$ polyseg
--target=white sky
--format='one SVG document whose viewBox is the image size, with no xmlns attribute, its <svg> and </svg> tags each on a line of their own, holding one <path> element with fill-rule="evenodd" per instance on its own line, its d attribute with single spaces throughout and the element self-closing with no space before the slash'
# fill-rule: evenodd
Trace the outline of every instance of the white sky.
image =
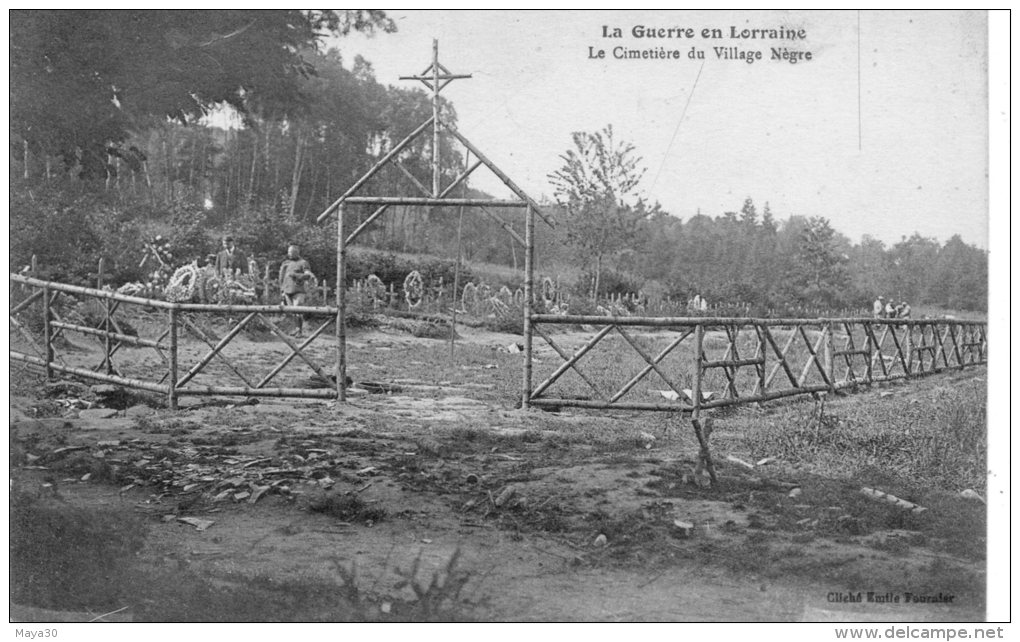
<svg viewBox="0 0 1020 642">
<path fill-rule="evenodd" d="M 916 231 L 943 241 L 955 234 L 980 247 L 988 247 L 988 181 L 987 22 L 984 12 L 860 12 L 860 127 L 859 131 L 857 11 L 743 11 L 721 12 L 661 11 L 397 11 L 389 11 L 400 31 L 368 38 L 357 34 L 335 41 L 349 65 L 358 53 L 373 63 L 378 81 L 387 84 L 424 87 L 397 77 L 421 72 L 431 61 L 432 38 L 439 38 L 440 61 L 454 73 L 473 73 L 473 79 L 453 81 L 442 93 L 457 107 L 460 131 L 535 198 L 551 193 L 546 176 L 557 168 L 575 130 L 593 131 L 612 123 L 618 139 L 634 143 L 648 170 L 642 185 L 644 195 L 685 220 L 698 211 L 713 216 L 739 208 L 749 195 L 760 209 L 766 200 L 780 220 L 793 214 L 824 216 L 855 242 L 865 233 L 891 244 Z M 676 39 L 638 39 L 630 36 L 633 25 L 730 29 L 789 27 L 806 29 L 807 39 L 799 41 Z M 613 46 L 633 48 L 666 47 L 684 52 L 682 60 L 614 60 Z M 716 59 L 712 46 L 760 49 L 764 58 L 752 64 Z M 771 45 L 811 50 L 814 60 L 794 65 L 768 60 Z M 473 186 L 504 196 L 497 180 L 476 171 Z M 603 24 L 623 28 L 622 39 L 601 38 Z M 588 60 L 588 46 L 607 49 L 607 60 Z M 685 58 L 692 45 L 706 51 L 705 63 Z"/>
</svg>

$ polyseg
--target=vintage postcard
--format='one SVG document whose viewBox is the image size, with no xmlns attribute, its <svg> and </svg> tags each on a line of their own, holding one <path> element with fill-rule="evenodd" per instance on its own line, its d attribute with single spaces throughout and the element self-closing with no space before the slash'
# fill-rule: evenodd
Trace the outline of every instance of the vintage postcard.
<svg viewBox="0 0 1020 642">
<path fill-rule="evenodd" d="M 617 622 L 732 623 L 794 622 L 782 634 L 848 637 L 1000 637 L 1008 619 L 1008 408 L 995 355 L 1008 338 L 1001 265 L 1008 222 L 1004 141 L 1008 131 L 1002 15 L 980 11 L 780 11 L 20 10 L 10 11 L 10 617 L 16 637 L 62 637 L 73 622 Z"/>
</svg>

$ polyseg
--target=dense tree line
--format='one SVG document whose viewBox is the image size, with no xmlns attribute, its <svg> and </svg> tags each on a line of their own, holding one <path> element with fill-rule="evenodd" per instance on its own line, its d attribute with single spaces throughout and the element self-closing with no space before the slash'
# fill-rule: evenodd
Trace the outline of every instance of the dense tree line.
<svg viewBox="0 0 1020 642">
<path fill-rule="evenodd" d="M 329 225 L 315 225 L 315 217 L 394 145 L 432 114 L 429 96 L 419 89 L 379 84 L 368 61 L 320 48 L 322 35 L 394 29 L 382 12 L 234 11 L 191 12 L 83 11 L 13 11 L 11 17 L 11 268 L 20 268 L 34 253 L 55 277 L 81 281 L 104 256 L 113 275 L 124 280 L 136 278 L 144 241 L 158 232 L 169 238 L 181 263 L 200 258 L 215 247 L 217 234 L 232 233 L 244 250 L 260 259 L 276 258 L 290 240 L 305 244 L 323 275 L 333 270 L 335 239 Z M 635 199 L 642 172 L 635 149 L 606 130 L 576 134 L 549 186 L 557 199 L 545 206 L 561 224 L 554 231 L 540 224 L 537 236 L 538 269 L 548 275 L 567 274 L 577 294 L 636 292 L 681 298 L 699 294 L 711 300 L 739 301 L 762 307 L 802 305 L 831 309 L 865 305 L 877 295 L 950 308 L 984 310 L 987 304 L 987 255 L 956 236 L 944 243 L 915 234 L 889 247 L 867 235 L 856 245 L 833 228 L 824 212 L 808 217 L 778 213 L 747 198 L 739 210 L 679 219 L 658 205 Z M 523 252 L 503 223 L 523 234 L 522 212 L 394 207 L 367 229 L 358 243 L 386 252 L 429 254 L 522 268 Z M 429 186 L 432 136 L 422 136 L 400 154 L 400 164 L 420 182 Z M 417 195 L 419 187 L 397 167 L 387 166 L 363 193 Z M 442 135 L 439 152 L 444 185 L 465 169 L 465 159 L 450 137 Z M 454 105 L 441 101 L 442 118 L 456 123 Z M 466 184 L 456 196 L 486 196 Z M 357 222 L 370 214 L 368 207 L 349 210 Z M 240 126 L 225 127 L 225 115 L 234 115 Z"/>
</svg>

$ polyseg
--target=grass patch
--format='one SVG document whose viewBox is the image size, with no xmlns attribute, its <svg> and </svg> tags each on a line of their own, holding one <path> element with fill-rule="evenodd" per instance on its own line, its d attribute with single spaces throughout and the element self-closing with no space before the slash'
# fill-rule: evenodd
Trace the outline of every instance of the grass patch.
<svg viewBox="0 0 1020 642">
<path fill-rule="evenodd" d="M 16 603 L 47 608 L 68 609 L 120 607 L 119 602 L 131 597 L 130 581 L 132 560 L 144 543 L 144 529 L 140 518 L 126 509 L 83 509 L 68 505 L 55 496 L 45 496 L 14 488 L 10 500 L 10 600 Z"/>
<path fill-rule="evenodd" d="M 955 490 L 970 488 L 981 491 L 985 488 L 987 463 L 985 387 L 978 381 L 965 381 L 951 387 L 938 387 L 932 393 L 930 401 L 901 396 L 885 399 L 873 395 L 870 399 L 844 398 L 825 406 L 804 404 L 792 405 L 742 426 L 745 445 L 754 458 L 770 456 L 806 466 L 812 471 L 832 476 L 853 476 L 866 469 L 882 469 L 903 478 L 915 480 L 922 485 Z"/>
</svg>

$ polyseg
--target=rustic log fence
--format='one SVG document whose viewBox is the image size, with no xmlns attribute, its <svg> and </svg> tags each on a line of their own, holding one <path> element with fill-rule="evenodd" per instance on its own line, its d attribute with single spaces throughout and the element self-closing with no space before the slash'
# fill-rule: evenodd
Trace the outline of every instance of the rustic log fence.
<svg viewBox="0 0 1020 642">
<path fill-rule="evenodd" d="M 161 394 L 171 409 L 176 409 L 181 396 L 291 397 L 337 399 L 342 381 L 337 383 L 332 364 L 332 351 L 312 348 L 314 340 L 335 326 L 338 308 L 325 306 L 237 305 L 176 303 L 42 280 L 19 275 L 10 275 L 12 302 L 9 313 L 11 335 L 10 360 L 42 368 L 48 379 L 59 373 Z M 251 363 L 243 352 L 228 350 L 242 331 L 254 325 L 282 344 L 271 367 Z M 283 370 L 296 360 L 303 364 L 303 385 L 311 373 L 318 385 L 309 387 L 277 383 Z M 86 361 L 93 352 L 83 351 L 67 341 L 64 334 L 74 334 L 100 342 L 103 359 L 96 365 Z M 289 336 L 280 325 L 298 314 L 312 320 L 308 336 L 300 338 Z M 71 318 L 68 310 L 81 310 L 81 305 L 70 307 L 71 296 L 99 311 L 99 318 Z M 198 350 L 183 347 L 182 335 L 194 336 Z M 127 359 L 117 358 L 121 350 L 133 350 Z M 218 331 L 211 327 L 213 319 L 220 325 Z"/>
<path fill-rule="evenodd" d="M 531 329 L 555 354 L 552 367 L 542 360 L 544 378 L 524 393 L 523 404 L 532 406 L 689 412 L 696 418 L 702 410 L 751 403 L 761 403 L 795 395 L 838 391 L 859 386 L 914 377 L 987 363 L 986 322 L 937 319 L 897 320 L 858 318 L 802 319 L 614 317 L 535 314 L 531 316 Z M 556 341 L 556 326 L 591 328 L 591 337 L 570 353 Z"/>
</svg>

